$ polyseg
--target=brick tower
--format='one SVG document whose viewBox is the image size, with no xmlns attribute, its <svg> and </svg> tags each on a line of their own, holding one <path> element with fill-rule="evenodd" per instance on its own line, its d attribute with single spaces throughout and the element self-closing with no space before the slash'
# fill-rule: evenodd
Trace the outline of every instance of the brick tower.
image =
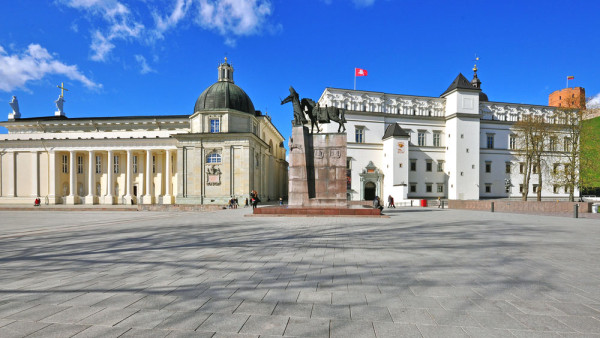
<svg viewBox="0 0 600 338">
<path fill-rule="evenodd" d="M 548 105 L 558 107 L 575 108 L 586 109 L 585 93 L 585 89 L 581 87 L 575 87 L 573 88 L 567 88 L 560 90 L 554 92 L 549 95 L 549 101 Z"/>
</svg>

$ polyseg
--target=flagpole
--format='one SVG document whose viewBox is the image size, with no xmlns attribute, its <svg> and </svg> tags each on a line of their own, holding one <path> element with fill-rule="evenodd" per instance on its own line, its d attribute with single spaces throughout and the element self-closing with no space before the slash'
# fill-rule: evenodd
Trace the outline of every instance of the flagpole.
<svg viewBox="0 0 600 338">
<path fill-rule="evenodd" d="M 566 88 L 568 88 L 568 84 L 569 78 L 567 75 Z"/>
<path fill-rule="evenodd" d="M 354 90 L 356 90 L 356 70 L 355 68 L 354 82 Z"/>
</svg>

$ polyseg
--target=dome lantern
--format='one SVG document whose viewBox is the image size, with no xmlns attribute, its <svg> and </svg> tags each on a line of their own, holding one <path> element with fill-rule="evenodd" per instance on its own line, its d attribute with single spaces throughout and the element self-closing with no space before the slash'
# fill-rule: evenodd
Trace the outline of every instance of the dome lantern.
<svg viewBox="0 0 600 338">
<path fill-rule="evenodd" d="M 234 69 L 233 68 L 227 61 L 227 57 L 225 57 L 224 62 L 219 65 L 218 70 L 218 81 L 222 82 L 224 81 L 234 83 L 233 76 Z"/>
</svg>

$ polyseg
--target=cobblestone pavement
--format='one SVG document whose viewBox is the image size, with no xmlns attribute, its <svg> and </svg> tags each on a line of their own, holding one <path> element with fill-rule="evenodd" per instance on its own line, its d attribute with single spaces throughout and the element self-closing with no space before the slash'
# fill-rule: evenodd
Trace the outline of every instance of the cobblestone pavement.
<svg viewBox="0 0 600 338">
<path fill-rule="evenodd" d="M 399 208 L 385 211 L 391 218 L 243 218 L 250 208 L 201 213 L 39 211 L 33 212 L 0 211 L 0 337 L 234 337 L 285 336 L 354 337 L 538 337 L 600 337 L 600 222 L 596 220 L 453 210 Z"/>
</svg>

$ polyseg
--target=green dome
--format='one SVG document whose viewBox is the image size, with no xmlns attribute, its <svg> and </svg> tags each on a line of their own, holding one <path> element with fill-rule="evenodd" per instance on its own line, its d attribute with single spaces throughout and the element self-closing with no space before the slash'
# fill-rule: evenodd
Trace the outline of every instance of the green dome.
<svg viewBox="0 0 600 338">
<path fill-rule="evenodd" d="M 215 110 L 232 109 L 252 114 L 253 115 L 256 113 L 252 102 L 248 95 L 239 87 L 232 82 L 224 81 L 218 81 L 209 87 L 200 95 L 195 104 L 194 112 L 206 110 Z"/>
</svg>

